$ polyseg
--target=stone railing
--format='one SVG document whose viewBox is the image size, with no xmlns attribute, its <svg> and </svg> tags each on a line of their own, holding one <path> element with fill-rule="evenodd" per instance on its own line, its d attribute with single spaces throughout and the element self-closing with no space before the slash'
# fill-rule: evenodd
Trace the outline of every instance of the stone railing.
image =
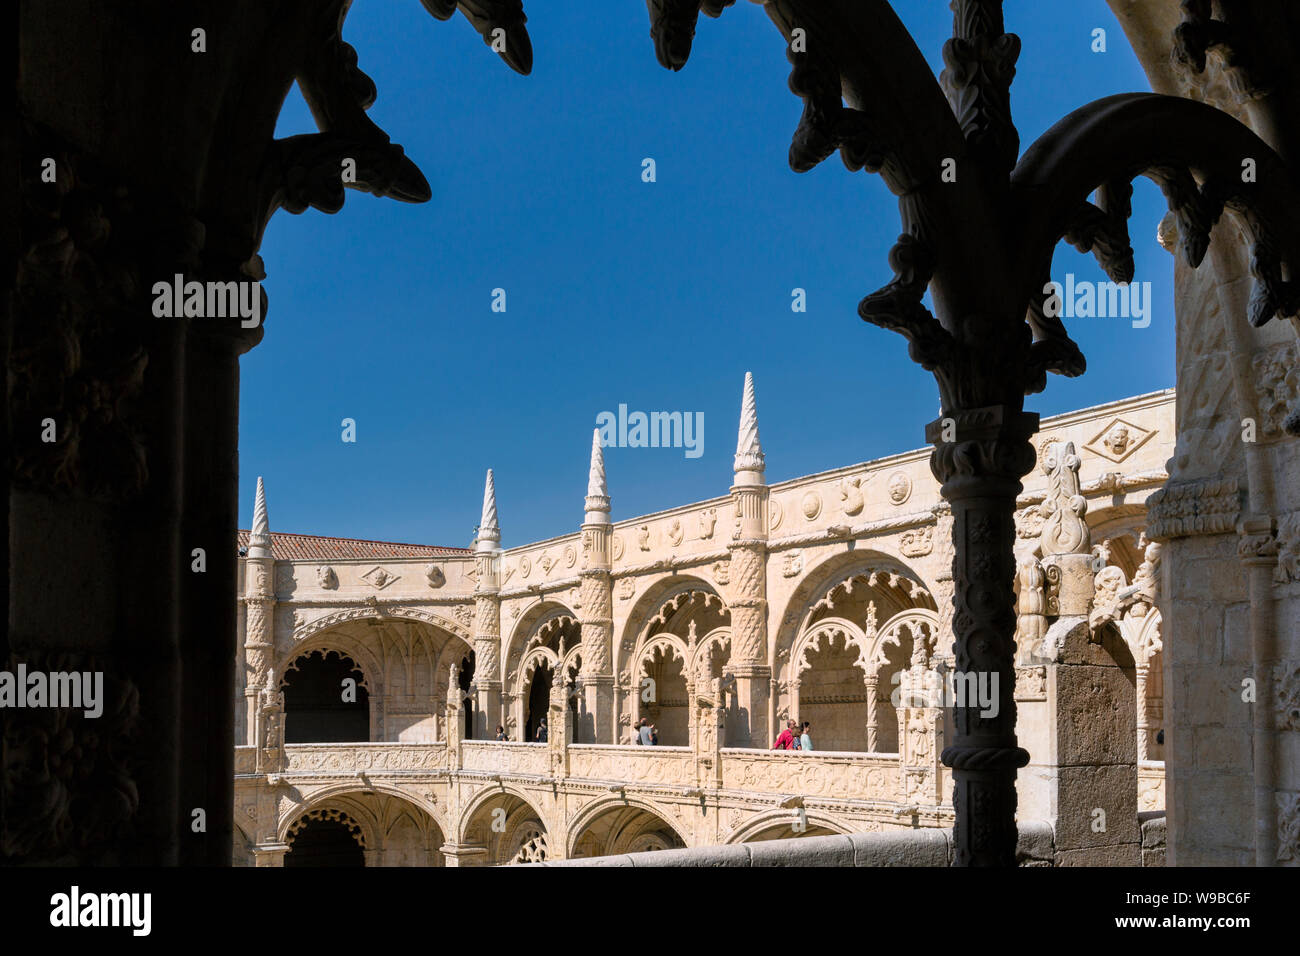
<svg viewBox="0 0 1300 956">
<path fill-rule="evenodd" d="M 539 743 L 465 740 L 461 742 L 461 769 L 465 771 L 493 773 L 505 773 L 523 775 L 546 776 L 551 775 L 551 753 L 548 745 Z"/>
<path fill-rule="evenodd" d="M 286 744 L 281 772 L 287 775 L 353 775 L 363 773 L 430 773 L 455 772 L 518 775 L 551 778 L 554 774 L 556 748 L 543 744 L 466 740 L 458 742 L 459 756 L 443 742 L 424 744 L 386 742 Z M 843 752 L 774 752 L 754 749 L 726 748 L 717 751 L 723 790 L 835 799 L 869 800 L 902 804 L 906 802 L 899 783 L 899 765 L 897 755 Z M 558 750 L 567 756 L 566 778 L 635 785 L 695 788 L 701 784 L 699 757 L 688 747 L 647 747 L 620 745 L 572 744 Z M 254 774 L 256 747 L 236 747 L 236 774 Z"/>
<path fill-rule="evenodd" d="M 697 784 L 694 753 L 687 747 L 647 747 L 628 745 L 587 745 L 569 745 L 569 776 L 576 778 L 615 781 L 636 784 L 693 787 Z"/>
<path fill-rule="evenodd" d="M 393 742 L 361 742 L 356 743 L 306 744 L 289 744 L 284 747 L 284 764 L 281 772 L 285 774 L 323 775 L 369 773 L 425 773 L 448 769 L 448 750 L 445 744 L 405 744 Z"/>
<path fill-rule="evenodd" d="M 252 774 L 256 772 L 256 748 L 248 744 L 248 746 L 239 746 L 235 747 L 234 768 L 235 774 L 240 775 Z"/>
<path fill-rule="evenodd" d="M 952 830 L 939 828 L 923 828 L 797 838 L 604 856 L 592 858 L 524 864 L 530 866 L 590 867 L 724 867 L 728 868 L 779 867 L 946 867 L 951 865 L 953 856 Z M 1019 866 L 1051 866 L 1055 863 L 1052 826 L 1040 820 L 1019 823 L 1016 858 Z"/>
<path fill-rule="evenodd" d="M 730 748 L 721 750 L 722 786 L 728 790 L 796 794 L 810 797 L 877 800 L 889 802 L 903 802 L 898 755 L 843 752 L 777 752 Z"/>
</svg>

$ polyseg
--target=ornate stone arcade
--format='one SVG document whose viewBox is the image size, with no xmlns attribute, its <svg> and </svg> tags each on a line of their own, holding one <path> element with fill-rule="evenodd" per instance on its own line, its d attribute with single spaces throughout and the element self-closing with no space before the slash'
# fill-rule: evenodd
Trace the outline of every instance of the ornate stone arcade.
<svg viewBox="0 0 1300 956">
<path fill-rule="evenodd" d="M 612 526 L 592 494 L 583 534 L 510 551 L 499 570 L 477 568 L 494 551 L 437 562 L 446 582 L 422 591 L 418 567 L 382 588 L 346 560 L 286 561 L 294 587 L 281 590 L 270 538 L 242 569 L 228 543 L 236 520 L 239 356 L 261 336 L 231 320 L 155 322 L 146 290 L 157 275 L 209 281 L 261 278 L 261 234 L 275 210 L 339 209 L 341 157 L 358 156 L 358 189 L 409 202 L 430 194 L 420 170 L 365 114 L 377 92 L 340 34 L 348 0 L 193 0 L 181 5 L 112 0 L 21 0 L 15 7 L 13 109 L 4 112 L 5 159 L 20 187 L 10 196 L 4 276 L 7 468 L 4 656 L 36 666 L 59 661 L 106 672 L 108 715 L 94 729 L 70 719 L 58 739 L 75 738 L 93 771 L 56 784 L 39 773 L 53 740 L 31 712 L 5 714 L 5 735 L 33 758 L 4 772 L 3 856 L 21 863 L 217 863 L 226 860 L 235 807 L 263 857 L 282 835 L 275 807 L 292 791 L 258 784 L 253 817 L 245 813 L 248 756 L 231 742 L 256 743 L 252 773 L 286 759 L 277 728 L 278 684 L 231 716 L 237 626 L 280 668 L 298 630 L 340 613 L 356 624 L 409 622 L 429 657 L 455 638 L 473 651 L 472 710 L 488 726 L 506 717 L 504 647 L 536 589 L 568 607 L 581 629 L 579 726 L 613 746 L 636 669 L 623 666 L 622 608 L 647 596 L 651 578 L 687 569 L 726 603 L 730 624 L 725 739 L 743 743 L 767 733 L 791 691 L 772 637 L 786 627 L 783 590 L 853 538 L 902 563 L 904 534 L 931 529 L 932 569 L 907 561 L 941 609 L 936 652 L 1033 695 L 1052 694 L 1054 665 L 1085 674 L 1094 648 L 1154 625 L 1144 583 L 1092 626 L 1081 551 L 1040 552 L 1028 567 L 1018 514 L 1036 488 L 1032 417 L 1021 409 L 1049 372 L 1081 373 L 1082 356 L 1038 295 L 1060 237 L 1095 253 L 1117 279 L 1133 275 L 1125 224 L 1131 177 L 1152 174 L 1172 201 L 1161 239 L 1177 250 L 1177 417 L 1167 487 L 1148 495 L 1148 542 L 1114 545 L 1115 565 L 1155 579 L 1170 628 L 1200 639 L 1158 643 L 1150 629 L 1117 669 L 1166 695 L 1162 744 L 1154 702 L 1142 715 L 1146 755 L 1167 757 L 1171 862 L 1203 865 L 1300 864 L 1300 708 L 1300 493 L 1295 434 L 1300 427 L 1295 310 L 1300 7 L 1290 0 L 1108 0 L 1156 91 L 1083 106 L 1021 155 L 1009 95 L 1020 41 L 1005 30 L 999 0 L 957 0 L 942 88 L 886 0 L 771 0 L 763 7 L 785 36 L 804 113 L 791 148 L 793 167 L 804 170 L 839 149 L 851 168 L 878 171 L 899 196 L 903 234 L 890 257 L 897 279 L 862 303 L 862 316 L 908 335 L 911 357 L 937 375 L 953 441 L 939 427 L 933 463 L 950 506 L 923 495 L 887 512 L 836 513 L 838 491 L 807 478 L 821 505 L 807 532 L 788 488 L 760 484 L 761 462 L 747 454 L 729 496 Z M 957 806 L 958 862 L 1011 862 L 1016 772 L 1029 701 L 1006 698 L 995 719 L 960 707 L 945 745 L 964 794 Z M 461 11 L 487 39 L 504 31 L 508 66 L 527 73 L 532 57 L 518 0 L 423 0 L 439 19 Z M 651 34 L 661 62 L 684 67 L 699 13 L 722 14 L 727 0 L 650 0 Z M 1094 539 L 1139 517 L 1119 509 L 1147 487 L 1095 486 L 1085 436 L 1074 435 Z M 432 696 L 450 678 L 409 665 L 411 714 L 395 703 L 367 728 L 437 727 Z M 798 677 L 800 705 L 866 708 L 848 692 L 850 630 L 827 634 L 801 661 L 837 657 L 838 691 L 810 695 Z M 311 104 L 320 132 L 276 141 L 275 120 L 295 79 Z M 1064 617 L 1104 637 L 1096 646 L 1066 625 L 1048 643 L 1063 659 L 1017 663 L 1017 629 L 1046 634 Z M 391 803 L 349 813 L 373 850 L 384 826 L 415 812 Z M 1112 761 L 1115 794 L 1127 793 L 1127 753 L 1083 753 L 1085 741 L 1060 740 L 1085 764 Z M 431 842 L 462 846 L 463 819 L 436 834 L 424 817 L 410 817 Z M 225 38 L 197 59 L 186 41 L 197 21 Z M 895 463 L 917 490 L 929 488 L 920 454 Z M 176 824 L 198 806 L 209 810 L 206 840 Z M 1260 692 L 1256 707 L 1225 696 L 1247 673 Z M 337 565 L 339 590 L 315 589 L 314 566 Z M 1053 772 L 1029 765 L 1019 780 L 1050 793 Z M 379 662 L 351 659 L 371 683 L 384 680 Z M 40 423 L 50 416 L 66 440 L 43 443 Z M 194 548 L 208 555 L 205 575 L 188 570 Z M 679 658 L 663 643 L 655 666 L 674 668 Z M 948 157 L 963 171 L 952 184 L 939 177 Z M 41 179 L 49 159 L 60 171 L 55 185 Z M 241 801 L 229 799 L 238 758 Z"/>
<path fill-rule="evenodd" d="M 940 640 L 947 581 L 944 527 L 952 520 L 920 450 L 771 485 L 764 484 L 755 386 L 746 376 L 731 495 L 622 521 L 610 522 L 602 446 L 593 441 L 584 522 L 576 533 L 503 550 L 492 475 L 489 471 L 478 539 L 470 550 L 273 534 L 262 483 L 245 553 L 236 754 L 237 862 L 278 863 L 312 814 L 347 814 L 368 864 L 500 864 L 816 834 L 952 825 L 951 775 L 938 759 L 952 716 L 940 680 L 953 665 Z M 1041 741 L 1022 787 L 1023 806 L 1038 820 L 1061 813 L 1059 746 L 1049 746 L 1056 658 L 1042 649 L 1064 620 L 1057 567 L 1063 539 L 1085 564 L 1087 630 L 1114 627 L 1140 668 L 1129 682 L 1125 792 L 1112 806 L 1120 816 L 1163 807 L 1158 546 L 1144 539 L 1144 502 L 1166 479 L 1162 464 L 1171 451 L 1173 395 L 1167 391 L 1050 419 L 1034 439 L 1043 466 L 1017 504 L 1021 663 L 1014 683 L 1022 737 Z M 322 657 L 336 662 L 324 694 L 337 700 L 349 676 L 370 739 L 354 742 L 302 735 L 318 715 L 295 713 L 284 687 Z M 788 719 L 812 723 L 813 752 L 773 752 L 772 739 Z M 644 717 L 658 727 L 660 746 L 636 746 L 634 729 Z M 546 743 L 534 739 L 543 715 L 550 726 Z M 1063 510 L 1077 524 L 1062 532 Z"/>
</svg>

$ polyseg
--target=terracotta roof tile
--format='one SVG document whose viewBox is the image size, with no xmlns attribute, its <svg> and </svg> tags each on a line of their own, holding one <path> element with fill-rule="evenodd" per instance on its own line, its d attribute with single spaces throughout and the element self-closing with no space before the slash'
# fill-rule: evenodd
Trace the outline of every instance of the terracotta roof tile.
<svg viewBox="0 0 1300 956">
<path fill-rule="evenodd" d="M 469 549 L 448 547 L 287 533 L 271 532 L 273 558 L 278 560 L 423 557 L 429 556 L 471 554 Z M 237 532 L 240 555 L 246 553 L 250 532 L 242 529 Z"/>
</svg>

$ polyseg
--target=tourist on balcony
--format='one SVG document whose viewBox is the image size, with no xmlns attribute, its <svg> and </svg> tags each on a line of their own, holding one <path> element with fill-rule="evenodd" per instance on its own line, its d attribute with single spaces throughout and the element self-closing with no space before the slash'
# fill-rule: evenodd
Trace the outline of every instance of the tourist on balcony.
<svg viewBox="0 0 1300 956">
<path fill-rule="evenodd" d="M 774 744 L 772 749 L 777 750 L 789 750 L 796 749 L 796 739 L 794 734 L 795 722 L 787 719 L 786 726 L 778 737 Z"/>
<path fill-rule="evenodd" d="M 535 742 L 542 743 L 547 743 L 549 738 L 547 719 L 544 715 L 540 720 L 539 724 L 535 733 Z"/>
<path fill-rule="evenodd" d="M 651 745 L 659 745 L 659 733 L 656 725 L 652 723 L 650 726 L 650 741 Z"/>
<path fill-rule="evenodd" d="M 653 741 L 652 730 L 648 718 L 642 717 L 639 723 L 638 738 L 637 743 L 641 745 L 648 746 L 653 745 Z"/>
<path fill-rule="evenodd" d="M 813 749 L 810 735 L 811 723 L 806 721 L 802 723 L 802 732 L 800 737 L 798 746 L 801 751 L 812 751 Z"/>
<path fill-rule="evenodd" d="M 495 739 L 498 741 L 508 741 L 508 737 L 503 726 L 499 724 L 496 729 L 496 734 Z"/>
</svg>

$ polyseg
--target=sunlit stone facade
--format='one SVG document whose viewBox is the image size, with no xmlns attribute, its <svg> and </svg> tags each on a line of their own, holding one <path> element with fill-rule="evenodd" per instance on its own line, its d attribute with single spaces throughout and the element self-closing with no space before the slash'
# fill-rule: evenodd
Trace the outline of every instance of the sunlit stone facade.
<svg viewBox="0 0 1300 956">
<path fill-rule="evenodd" d="M 490 472 L 476 545 L 470 550 L 273 534 L 261 482 L 253 531 L 241 534 L 241 658 L 237 663 L 236 862 L 247 864 L 487 865 L 810 835 L 952 825 L 950 771 L 941 764 L 946 716 L 938 675 L 951 670 L 951 514 L 920 450 L 768 485 L 753 382 L 747 376 L 731 490 L 712 499 L 612 523 L 600 443 L 594 442 L 583 523 L 575 533 L 504 550 Z M 1163 485 L 1174 446 L 1174 392 L 1170 390 L 1046 419 L 1034 441 L 1041 465 L 1026 480 L 1017 517 L 1017 731 L 1032 760 L 1020 774 L 1020 819 L 1052 821 L 1065 851 L 1136 864 L 1138 811 L 1164 808 L 1163 679 L 1158 546 L 1145 538 L 1146 498 Z M 1090 757 L 1089 740 L 1063 740 L 1054 712 L 1071 705 L 1061 647 L 1084 632 L 1102 649 L 1124 713 L 1096 725 L 1104 751 Z M 1070 851 L 1072 819 L 1067 783 L 1079 769 L 1100 775 L 1092 790 L 1132 834 Z M 773 739 L 787 720 L 810 721 L 813 752 L 772 751 Z M 644 717 L 657 726 L 659 746 L 636 746 L 634 729 Z M 1063 552 L 1062 514 L 1084 525 Z M 548 742 L 535 742 L 541 717 L 548 721 Z M 1116 730 L 1126 743 L 1105 750 Z"/>
</svg>

